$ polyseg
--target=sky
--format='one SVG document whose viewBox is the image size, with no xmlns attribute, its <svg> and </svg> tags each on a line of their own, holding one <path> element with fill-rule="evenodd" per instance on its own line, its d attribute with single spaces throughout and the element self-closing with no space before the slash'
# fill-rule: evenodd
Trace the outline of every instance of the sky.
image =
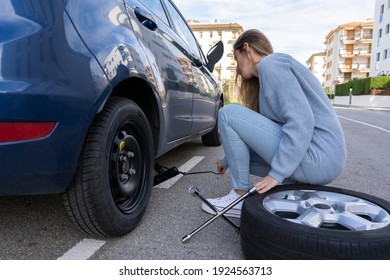
<svg viewBox="0 0 390 280">
<path fill-rule="evenodd" d="M 289 54 L 293 56 L 304 65 L 311 55 L 325 50 L 324 42 L 326 37 L 330 31 L 345 23 L 356 21 L 363 21 L 369 18 L 374 18 L 375 0 L 173 0 L 186 19 L 193 19 L 202 22 L 210 22 L 216 20 L 221 23 L 235 22 L 241 25 L 245 30 L 253 28 L 261 30 L 271 40 L 275 52 L 281 52 Z"/>
</svg>

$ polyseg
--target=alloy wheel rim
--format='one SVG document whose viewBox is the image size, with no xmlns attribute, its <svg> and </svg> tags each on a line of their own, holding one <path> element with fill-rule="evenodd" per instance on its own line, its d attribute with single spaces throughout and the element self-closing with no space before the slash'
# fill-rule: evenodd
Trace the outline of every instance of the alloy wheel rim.
<svg viewBox="0 0 390 280">
<path fill-rule="evenodd" d="M 289 190 L 274 193 L 265 197 L 263 201 L 263 205 L 266 210 L 282 218 L 297 224 L 305 225 L 310 227 L 346 231 L 363 231 L 379 229 L 388 226 L 390 222 L 390 214 L 382 207 L 372 202 L 350 195 L 341 194 L 333 192 L 312 190 Z"/>
</svg>

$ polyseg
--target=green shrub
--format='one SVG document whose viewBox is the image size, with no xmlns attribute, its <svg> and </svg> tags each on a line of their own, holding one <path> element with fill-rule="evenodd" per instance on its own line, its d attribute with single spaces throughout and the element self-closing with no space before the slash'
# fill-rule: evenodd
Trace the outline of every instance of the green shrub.
<svg viewBox="0 0 390 280">
<path fill-rule="evenodd" d="M 348 96 L 349 94 L 350 83 L 346 83 L 342 84 L 336 85 L 335 91 L 335 95 L 338 96 Z"/>
<path fill-rule="evenodd" d="M 379 76 L 377 77 L 371 77 L 364 79 L 353 79 L 347 83 L 336 85 L 335 91 L 335 95 L 338 96 L 348 96 L 350 87 L 352 87 L 352 94 L 355 95 L 365 95 L 369 94 L 370 90 L 375 89 L 382 89 L 389 88 L 390 86 L 390 77 L 388 76 Z"/>
<path fill-rule="evenodd" d="M 389 88 L 390 86 L 390 77 L 388 76 L 380 76 L 378 77 L 372 77 L 371 88 L 369 89 L 382 89 Z"/>
</svg>

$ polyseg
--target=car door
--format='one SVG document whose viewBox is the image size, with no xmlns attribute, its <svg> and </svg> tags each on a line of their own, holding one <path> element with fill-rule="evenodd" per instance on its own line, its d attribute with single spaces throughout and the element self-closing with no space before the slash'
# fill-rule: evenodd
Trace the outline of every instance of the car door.
<svg viewBox="0 0 390 280">
<path fill-rule="evenodd" d="M 219 96 L 218 85 L 209 69 L 205 58 L 196 39 L 186 21 L 175 6 L 170 0 L 164 0 L 168 12 L 175 29 L 179 36 L 184 39 L 188 47 L 188 54 L 192 62 L 191 66 L 194 83 L 196 86 L 194 93 L 194 98 L 192 112 L 192 122 L 191 135 L 213 127 L 216 120 L 219 103 Z"/>
<path fill-rule="evenodd" d="M 213 127 L 216 121 L 218 111 L 220 104 L 220 92 L 218 83 L 212 73 L 208 68 L 205 63 L 202 63 L 202 66 L 197 69 L 196 74 L 198 87 L 199 91 L 194 94 L 193 109 L 192 114 L 193 122 L 192 126 L 191 133 L 196 133 Z"/>
<path fill-rule="evenodd" d="M 171 22 L 166 13 L 166 9 L 159 0 L 146 0 L 138 1 L 126 0 L 127 9 L 134 29 L 146 52 L 151 66 L 149 71 L 155 82 L 162 84 L 158 93 L 161 101 L 163 116 L 163 120 L 161 130 L 162 138 L 168 142 L 174 141 L 189 135 L 192 125 L 192 116 L 193 98 L 194 94 L 197 90 L 192 67 L 192 61 L 187 49 L 187 44 L 173 29 Z"/>
</svg>

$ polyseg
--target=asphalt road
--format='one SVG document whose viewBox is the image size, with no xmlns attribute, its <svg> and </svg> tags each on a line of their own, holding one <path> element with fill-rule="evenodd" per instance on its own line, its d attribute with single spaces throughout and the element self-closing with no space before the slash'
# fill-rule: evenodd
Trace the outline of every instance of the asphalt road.
<svg viewBox="0 0 390 280">
<path fill-rule="evenodd" d="M 42 260 L 68 259 L 72 258 L 106 260 L 208 260 L 226 260 L 243 259 L 240 247 L 239 236 L 231 226 L 220 218 L 192 238 L 189 243 L 183 244 L 181 239 L 211 217 L 200 209 L 200 200 L 188 193 L 188 188 L 193 185 L 197 187 L 205 197 L 216 197 L 226 194 L 229 190 L 229 177 L 210 174 L 184 176 L 167 188 L 154 188 L 149 206 L 144 217 L 138 227 L 126 236 L 101 240 L 96 240 L 81 232 L 68 220 L 59 195 L 24 197 L 0 197 L 0 259 L 23 260 L 29 259 Z M 380 197 L 390 201 L 390 112 L 336 108 L 346 136 L 349 155 L 346 170 L 341 178 L 329 185 L 350 189 Z M 188 162 L 199 161 L 190 171 L 215 171 L 215 162 L 223 153 L 222 147 L 204 147 L 199 139 L 183 145 L 170 152 L 158 159 L 158 163 L 169 167 L 173 166 L 185 168 Z"/>
</svg>

